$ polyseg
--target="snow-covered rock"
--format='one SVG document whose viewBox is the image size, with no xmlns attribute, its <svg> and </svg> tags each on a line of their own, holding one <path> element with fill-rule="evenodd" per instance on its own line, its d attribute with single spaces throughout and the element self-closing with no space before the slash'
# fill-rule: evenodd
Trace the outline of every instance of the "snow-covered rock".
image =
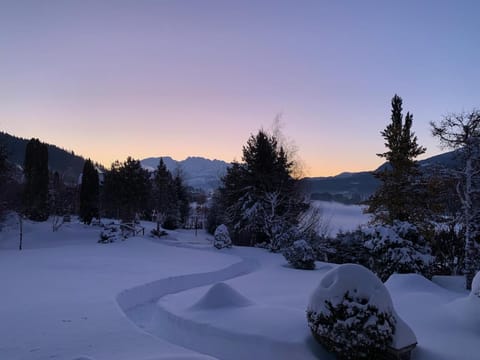
<svg viewBox="0 0 480 360">
<path fill-rule="evenodd" d="M 331 351 L 341 355 L 354 354 L 359 358 L 368 358 L 384 351 L 389 347 L 399 349 L 416 344 L 416 338 L 412 330 L 398 315 L 395 311 L 389 291 L 376 275 L 363 266 L 354 264 L 343 264 L 329 271 L 322 279 L 319 285 L 312 294 L 307 310 L 307 315 L 311 331 L 318 341 Z"/>
<path fill-rule="evenodd" d="M 225 224 L 220 224 L 215 231 L 214 236 L 214 245 L 217 249 L 221 249 L 227 247 L 231 247 L 232 243 L 231 239 L 229 235 L 228 229 Z"/>
</svg>

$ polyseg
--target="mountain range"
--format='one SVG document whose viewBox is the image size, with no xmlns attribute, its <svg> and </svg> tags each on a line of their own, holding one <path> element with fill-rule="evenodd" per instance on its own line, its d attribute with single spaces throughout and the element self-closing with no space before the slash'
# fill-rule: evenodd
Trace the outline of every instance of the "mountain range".
<svg viewBox="0 0 480 360">
<path fill-rule="evenodd" d="M 302 179 L 305 191 L 310 194 L 312 199 L 319 200 L 336 201 L 346 203 L 357 203 L 366 199 L 375 192 L 380 183 L 378 179 L 374 177 L 373 172 L 382 170 L 389 165 L 386 162 L 374 171 L 354 172 L 345 172 L 335 176 L 329 177 L 314 177 Z M 419 161 L 420 170 L 427 172 L 436 167 L 440 167 L 453 168 L 458 166 L 458 157 L 456 151 L 451 151 Z"/>
<path fill-rule="evenodd" d="M 176 171 L 180 171 L 186 184 L 194 188 L 198 188 L 206 190 L 212 190 L 216 188 L 220 185 L 221 178 L 225 175 L 227 169 L 230 165 L 229 163 L 219 160 L 211 160 L 201 157 L 189 157 L 180 161 L 175 160 L 168 156 L 163 157 L 152 157 L 141 160 L 142 166 L 150 171 L 154 171 L 157 167 L 161 158 L 162 158 L 168 170 L 174 175 Z"/>
</svg>

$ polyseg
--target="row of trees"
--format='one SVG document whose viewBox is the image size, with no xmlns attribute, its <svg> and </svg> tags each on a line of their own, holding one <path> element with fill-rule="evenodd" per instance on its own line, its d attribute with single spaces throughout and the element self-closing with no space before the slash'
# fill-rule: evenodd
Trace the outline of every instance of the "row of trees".
<svg viewBox="0 0 480 360">
<path fill-rule="evenodd" d="M 152 211 L 159 215 L 158 220 L 167 228 L 173 229 L 185 223 L 189 212 L 189 192 L 183 183 L 180 170 L 174 176 L 168 171 L 162 159 L 153 175 L 141 166 L 140 162 L 130 157 L 124 162 L 114 162 L 109 170 L 103 169 L 89 159 L 84 162 L 79 187 L 70 187 L 64 184 L 62 177 L 58 172 L 49 172 L 48 146 L 37 139 L 32 139 L 27 143 L 22 178 L 12 183 L 21 182 L 20 198 L 9 204 L 0 203 L 0 210 L 8 208 L 16 210 L 35 221 L 46 221 L 50 215 L 61 216 L 65 214 L 78 212 L 82 221 L 88 224 L 101 215 L 132 221 L 138 218 L 151 218 Z M 4 184 L 13 178 L 12 174 L 13 166 L 9 163 L 5 148 L 0 146 L 0 185 Z M 4 186 L 0 186 L 2 200 L 8 198 L 3 194 Z"/>
<path fill-rule="evenodd" d="M 141 166 L 140 161 L 128 157 L 125 162 L 114 162 L 110 169 L 105 171 L 103 186 L 99 187 L 98 171 L 94 167 L 92 161 L 86 161 L 82 177 L 80 196 L 80 214 L 84 222 L 89 223 L 94 217 L 98 218 L 100 209 L 104 216 L 118 218 L 127 221 L 133 221 L 139 218 L 146 218 L 150 219 L 153 213 L 158 215 L 157 219 L 165 228 L 172 229 L 182 226 L 186 221 L 189 211 L 189 193 L 178 170 L 174 177 L 166 167 L 162 159 L 153 175 Z"/>
</svg>

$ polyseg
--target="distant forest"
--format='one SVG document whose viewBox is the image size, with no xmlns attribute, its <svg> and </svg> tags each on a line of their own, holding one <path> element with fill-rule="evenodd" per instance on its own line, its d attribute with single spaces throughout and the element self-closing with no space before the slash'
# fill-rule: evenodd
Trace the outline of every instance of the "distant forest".
<svg viewBox="0 0 480 360">
<path fill-rule="evenodd" d="M 56 171 L 63 175 L 64 182 L 77 182 L 79 176 L 82 171 L 85 160 L 83 157 L 77 155 L 72 151 L 68 151 L 60 148 L 54 145 L 47 144 L 48 148 L 49 168 L 52 171 Z M 29 140 L 11 135 L 4 132 L 0 132 L 0 144 L 4 145 L 7 151 L 7 155 L 8 159 L 11 163 L 23 166 L 25 156 L 26 146 Z"/>
</svg>

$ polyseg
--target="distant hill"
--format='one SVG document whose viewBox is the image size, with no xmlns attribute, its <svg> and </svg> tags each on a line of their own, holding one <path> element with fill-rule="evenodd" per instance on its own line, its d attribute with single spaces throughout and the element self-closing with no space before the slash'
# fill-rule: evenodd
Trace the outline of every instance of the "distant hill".
<svg viewBox="0 0 480 360">
<path fill-rule="evenodd" d="M 72 151 L 68 151 L 47 143 L 48 148 L 49 162 L 49 169 L 52 171 L 58 171 L 64 178 L 64 182 L 76 183 L 79 176 L 82 171 L 85 159 L 82 157 L 77 155 Z M 22 138 L 11 135 L 4 132 L 0 132 L 0 144 L 2 144 L 6 147 L 9 161 L 14 164 L 22 166 L 24 161 L 26 148 L 29 139 Z"/>
<path fill-rule="evenodd" d="M 389 163 L 384 163 L 378 168 L 370 172 L 363 172 L 351 173 L 345 172 L 335 176 L 329 177 L 322 177 L 306 178 L 302 179 L 303 185 L 306 192 L 315 200 L 336 201 L 346 203 L 357 203 L 366 199 L 375 192 L 381 182 L 373 176 L 373 172 L 381 170 L 387 167 Z M 436 167 L 456 168 L 459 165 L 457 152 L 451 151 L 419 161 L 420 170 L 427 172 Z"/>
<path fill-rule="evenodd" d="M 184 177 L 186 184 L 194 188 L 198 188 L 206 190 L 212 190 L 216 188 L 220 185 L 220 180 L 226 173 L 226 171 L 230 164 L 220 160 L 212 160 L 201 157 L 189 157 L 180 161 L 175 160 L 168 156 L 164 156 L 163 160 L 168 170 L 174 174 L 179 168 Z M 161 157 L 152 157 L 141 160 L 142 166 L 150 171 L 154 171 L 158 165 Z"/>
</svg>

